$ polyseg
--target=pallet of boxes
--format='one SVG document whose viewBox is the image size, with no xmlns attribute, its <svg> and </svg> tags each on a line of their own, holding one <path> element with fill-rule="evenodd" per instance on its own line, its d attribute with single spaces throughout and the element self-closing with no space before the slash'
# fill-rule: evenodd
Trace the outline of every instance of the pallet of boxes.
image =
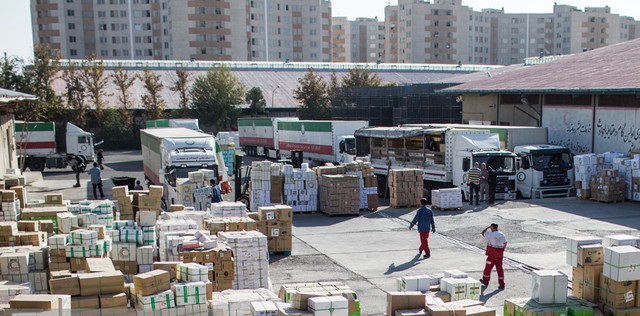
<svg viewBox="0 0 640 316">
<path fill-rule="evenodd" d="M 639 237 L 627 235 L 610 235 L 602 238 L 592 237 L 567 237 L 567 262 L 573 266 L 572 276 L 573 280 L 572 295 L 597 305 L 604 315 L 612 316 L 637 315 L 640 311 L 640 304 L 637 299 L 638 285 L 640 278 L 640 273 L 635 267 L 640 260 L 640 251 L 637 247 L 640 241 Z"/>
<path fill-rule="evenodd" d="M 393 169 L 389 170 L 389 176 L 388 176 L 390 195 L 390 206 L 394 208 L 415 207 L 420 205 L 420 200 L 423 196 L 423 182 L 422 175 L 423 171 L 420 169 L 415 169 L 405 168 L 403 169 Z"/>
<path fill-rule="evenodd" d="M 268 246 L 268 251 L 273 254 L 277 253 L 281 253 L 285 255 L 290 255 L 292 250 L 292 230 L 293 208 L 288 205 L 277 205 L 273 206 L 264 206 L 258 208 L 257 217 L 257 230 L 266 236 L 267 236 Z"/>
<path fill-rule="evenodd" d="M 345 166 L 335 166 L 331 164 L 327 164 L 326 166 L 318 167 L 314 169 L 318 178 L 319 190 L 319 208 L 322 213 L 329 215 L 359 215 L 360 209 L 360 181 L 357 175 L 347 175 Z"/>
<path fill-rule="evenodd" d="M 280 184 L 276 183 L 272 185 L 272 191 L 274 186 L 279 185 L 283 187 L 282 194 L 284 199 L 284 203 L 291 207 L 295 213 L 314 212 L 318 210 L 318 181 L 316 175 L 313 170 L 309 168 L 307 163 L 302 163 L 300 168 L 295 168 L 291 165 L 282 165 L 282 176 L 283 180 Z M 272 184 L 276 178 L 272 175 L 271 179 Z M 273 193 L 271 202 L 280 203 L 273 199 Z"/>
<path fill-rule="evenodd" d="M 347 175 L 354 175 L 358 177 L 359 181 L 360 210 L 369 210 L 376 211 L 379 205 L 377 191 L 378 185 L 376 176 L 373 168 L 369 162 L 365 162 L 361 160 L 358 160 L 353 162 L 344 164 Z"/>
<path fill-rule="evenodd" d="M 602 154 L 587 154 L 574 156 L 574 164 L 576 196 L 582 199 L 590 199 L 602 202 L 620 202 L 625 199 L 637 201 L 640 201 L 640 154 L 635 154 L 631 157 L 624 154 L 607 152 Z"/>
<path fill-rule="evenodd" d="M 479 316 L 496 316 L 496 310 L 485 306 L 480 300 L 481 286 L 480 281 L 469 277 L 467 273 L 457 270 L 448 270 L 443 273 L 400 277 L 396 280 L 397 286 L 396 292 L 387 292 L 387 315 L 416 315 L 441 315 L 445 316 L 453 314 Z"/>
<path fill-rule="evenodd" d="M 346 316 L 360 316 L 360 303 L 355 292 L 349 288 L 349 286 L 338 280 L 333 282 L 299 283 L 283 284 L 280 289 L 278 295 L 282 302 L 276 303 L 279 310 L 279 315 L 323 315 Z"/>
<path fill-rule="evenodd" d="M 282 173 L 283 164 L 279 163 L 275 163 L 268 161 L 254 161 L 252 164 L 250 178 L 251 176 L 250 191 L 250 205 L 252 210 L 257 211 L 257 208 L 261 206 L 270 206 L 282 203 L 283 195 L 283 183 L 284 179 Z"/>
</svg>

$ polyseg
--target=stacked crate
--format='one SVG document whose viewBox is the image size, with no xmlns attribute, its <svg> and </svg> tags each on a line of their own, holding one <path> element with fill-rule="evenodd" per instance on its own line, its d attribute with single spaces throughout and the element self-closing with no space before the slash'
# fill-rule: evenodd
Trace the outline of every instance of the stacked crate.
<svg viewBox="0 0 640 316">
<path fill-rule="evenodd" d="M 228 175 L 232 175 L 234 173 L 235 155 L 235 145 L 233 137 L 231 137 L 230 133 L 226 132 L 219 132 L 217 136 L 216 135 L 217 143 L 220 145 L 224 162 L 225 167 L 227 170 Z"/>
<path fill-rule="evenodd" d="M 360 209 L 377 210 L 378 205 L 377 186 L 377 178 L 373 172 L 375 171 L 369 162 L 357 161 L 350 163 L 344 164 L 347 175 L 354 175 L 358 177 L 359 181 L 359 187 Z"/>
<path fill-rule="evenodd" d="M 257 228 L 263 235 L 267 236 L 269 252 L 291 252 L 292 248 L 292 226 L 293 208 L 287 205 L 276 205 L 271 207 L 262 207 L 258 208 L 258 217 Z"/>
<path fill-rule="evenodd" d="M 204 220 L 204 229 L 209 230 L 211 234 L 215 236 L 218 232 L 229 231 L 246 231 L 259 229 L 256 221 L 249 217 L 216 217 L 214 218 L 208 218 Z"/>
<path fill-rule="evenodd" d="M 591 199 L 596 201 L 607 202 L 620 202 L 625 200 L 626 184 L 624 178 L 619 175 L 619 169 L 601 169 L 598 176 L 591 176 Z"/>
<path fill-rule="evenodd" d="M 226 244 L 232 249 L 234 256 L 234 267 L 235 273 L 232 287 L 235 289 L 246 289 L 269 288 L 269 267 L 267 237 L 263 234 L 257 231 L 248 231 L 244 232 L 218 232 L 218 239 Z"/>
<path fill-rule="evenodd" d="M 257 207 L 264 206 L 268 206 L 281 203 L 282 193 L 282 164 L 265 161 L 259 162 L 255 161 L 252 163 L 251 176 L 251 188 L 250 195 L 251 201 L 250 206 L 257 211 Z M 272 182 L 272 177 L 274 177 L 275 182 Z M 272 202 L 272 196 L 274 199 Z"/>
<path fill-rule="evenodd" d="M 337 297 L 344 299 L 338 304 L 346 304 L 346 310 L 336 310 L 335 315 L 360 315 L 360 303 L 355 292 L 349 288 L 349 286 L 339 281 L 334 282 L 301 283 L 283 284 L 280 288 L 278 296 L 285 304 L 279 303 L 278 306 L 280 310 L 305 311 L 309 311 L 309 313 L 314 313 L 310 310 L 310 306 L 316 303 L 310 301 L 315 297 Z M 424 306 L 425 300 L 423 294 L 422 299 L 422 306 Z M 343 309 L 345 305 L 341 305 Z"/>
<path fill-rule="evenodd" d="M 196 263 L 207 267 L 208 271 L 208 280 L 212 282 L 213 291 L 221 291 L 232 288 L 235 273 L 234 268 L 234 258 L 231 248 L 223 244 L 217 244 L 212 248 L 205 246 L 190 250 L 182 250 L 179 254 L 179 261 L 186 263 Z"/>
<path fill-rule="evenodd" d="M 24 283 L 31 288 L 31 293 L 47 293 L 49 289 L 48 284 L 49 247 L 12 247 L 10 248 L 2 248 L 2 252 L 0 255 L 0 271 L 2 279 L 15 282 Z"/>
<path fill-rule="evenodd" d="M 309 168 L 307 163 L 302 163 L 301 168 L 297 169 L 290 165 L 284 165 L 282 169 L 284 178 L 284 203 L 288 205 L 296 212 L 313 212 L 318 210 L 318 182 L 314 171 Z M 276 203 L 280 203 L 278 200 Z"/>
<path fill-rule="evenodd" d="M 335 175 L 322 175 L 321 179 L 319 199 L 320 205 L 320 211 L 329 215 L 359 215 L 360 205 L 360 181 L 358 176 L 352 175 L 337 174 Z"/>
<path fill-rule="evenodd" d="M 462 208 L 462 196 L 460 188 L 452 188 L 448 189 L 431 190 L 431 196 L 432 204 L 433 208 L 443 210 L 457 209 Z"/>
<path fill-rule="evenodd" d="M 410 207 L 420 206 L 420 200 L 423 195 L 423 188 L 422 169 L 412 169 L 406 168 L 404 169 L 393 169 L 389 171 L 390 206 L 393 208 Z"/>
<path fill-rule="evenodd" d="M 0 192 L 2 200 L 1 207 L 2 216 L 0 219 L 3 221 L 17 221 L 20 215 L 21 204 L 19 199 L 17 197 L 16 191 L 12 190 L 1 190 Z"/>
</svg>

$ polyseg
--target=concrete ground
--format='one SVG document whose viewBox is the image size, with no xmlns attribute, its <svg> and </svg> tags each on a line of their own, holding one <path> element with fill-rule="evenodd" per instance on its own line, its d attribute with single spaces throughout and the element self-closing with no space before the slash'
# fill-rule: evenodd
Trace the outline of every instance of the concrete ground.
<svg viewBox="0 0 640 316">
<path fill-rule="evenodd" d="M 434 211 L 437 233 L 430 236 L 431 259 L 418 258 L 419 240 L 417 230 L 408 231 L 409 222 L 415 214 L 415 209 L 394 209 L 384 206 L 375 212 L 361 212 L 359 216 L 331 217 L 319 213 L 307 214 L 295 214 L 293 224 L 293 249 L 290 256 L 271 256 L 270 275 L 275 293 L 283 283 L 343 280 L 358 294 L 363 315 L 384 315 L 386 310 L 386 291 L 396 291 L 396 278 L 402 276 L 438 273 L 448 269 L 460 269 L 479 279 L 484 267 L 483 240 L 478 233 L 492 222 L 498 223 L 509 239 L 505 260 L 506 290 L 498 290 L 495 270 L 488 288 L 483 288 L 481 299 L 502 314 L 503 299 L 511 297 L 526 297 L 531 295 L 531 269 L 554 269 L 571 275 L 571 267 L 565 263 L 565 237 L 580 235 L 604 236 L 614 234 L 627 234 L 640 236 L 640 204 L 631 202 L 609 204 L 571 198 L 556 198 L 541 200 L 500 201 L 495 205 L 466 206 L 461 211 Z M 43 172 L 43 181 L 35 181 L 28 189 L 29 199 L 40 199 L 47 192 L 62 192 L 66 198 L 75 201 L 91 197 L 91 189 L 87 187 L 88 175 L 83 175 L 82 188 L 73 188 L 74 175 L 70 170 L 64 171 Z M 105 195 L 110 198 L 112 182 L 107 178 L 124 175 L 143 179 L 140 152 L 107 152 L 104 175 Z M 388 205 L 384 199 L 380 205 Z"/>
</svg>

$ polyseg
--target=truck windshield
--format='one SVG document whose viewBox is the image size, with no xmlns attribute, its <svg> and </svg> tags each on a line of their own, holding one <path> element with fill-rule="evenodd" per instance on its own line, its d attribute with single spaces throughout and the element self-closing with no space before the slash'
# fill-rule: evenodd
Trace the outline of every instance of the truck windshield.
<svg viewBox="0 0 640 316">
<path fill-rule="evenodd" d="M 485 156 L 481 155 L 474 155 L 473 160 L 481 166 L 483 162 L 484 163 L 496 170 L 498 174 L 515 173 L 515 157 L 511 156 L 505 156 L 489 155 Z"/>
<path fill-rule="evenodd" d="M 533 169 L 540 171 L 548 170 L 553 169 L 572 169 L 571 163 L 571 159 L 570 154 L 565 152 L 549 153 L 540 153 L 532 152 L 531 156 Z"/>
<path fill-rule="evenodd" d="M 345 141 L 345 152 L 350 155 L 356 155 L 356 143 L 355 138 L 346 138 Z"/>
</svg>

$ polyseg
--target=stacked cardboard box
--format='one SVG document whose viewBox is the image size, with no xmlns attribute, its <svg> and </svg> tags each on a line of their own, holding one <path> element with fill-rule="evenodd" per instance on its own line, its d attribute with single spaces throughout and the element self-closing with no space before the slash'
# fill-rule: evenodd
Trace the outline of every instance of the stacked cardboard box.
<svg viewBox="0 0 640 316">
<path fill-rule="evenodd" d="M 599 175 L 591 177 L 591 199 L 593 200 L 605 202 L 613 202 L 624 201 L 625 197 L 626 187 L 624 177 L 620 177 L 618 169 L 601 169 Z"/>
<path fill-rule="evenodd" d="M 178 247 L 182 244 L 183 236 L 187 234 L 193 235 L 198 226 L 193 220 L 177 219 L 173 219 L 169 220 L 158 220 L 156 226 L 157 236 L 159 244 L 159 255 L 161 261 L 178 261 Z M 193 233 L 188 233 L 189 231 L 193 231 Z"/>
<path fill-rule="evenodd" d="M 293 310 L 290 312 L 301 311 L 305 311 L 309 310 L 309 299 L 315 297 L 323 297 L 338 296 L 347 299 L 348 309 L 348 315 L 360 315 L 360 303 L 355 292 L 350 289 L 349 286 L 340 281 L 335 282 L 301 283 L 287 284 L 283 284 L 279 290 L 278 297 L 284 302 L 289 304 L 289 306 L 278 306 L 281 310 L 284 308 Z M 423 307 L 425 301 L 424 294 L 421 293 Z"/>
<path fill-rule="evenodd" d="M 39 231 L 33 231 L 30 228 L 29 231 L 20 231 L 16 222 L 9 221 L 7 222 L 0 222 L 0 247 L 21 246 L 45 246 L 46 244 L 47 233 Z"/>
<path fill-rule="evenodd" d="M 364 209 L 377 210 L 378 205 L 377 188 L 377 178 L 373 173 L 374 170 L 370 163 L 359 160 L 355 162 L 344 164 L 347 175 L 354 175 L 358 177 L 359 181 L 359 185 L 360 209 Z"/>
<path fill-rule="evenodd" d="M 457 315 L 484 316 L 496 316 L 496 310 L 491 308 L 485 307 L 483 302 L 476 300 L 470 299 L 458 300 L 460 301 L 444 302 L 437 298 L 431 298 L 427 295 L 426 306 L 426 312 L 420 311 L 415 313 L 411 313 L 411 310 L 397 310 L 395 315 L 422 315 L 445 316 L 454 314 Z"/>
<path fill-rule="evenodd" d="M 573 160 L 574 168 L 574 177 L 575 181 L 574 184 L 576 188 L 576 197 L 583 199 L 591 198 L 591 176 L 596 175 L 596 154 L 585 154 L 583 155 L 575 155 Z"/>
<path fill-rule="evenodd" d="M 2 217 L 0 219 L 4 221 L 17 221 L 20 215 L 21 205 L 20 201 L 17 196 L 16 191 L 12 190 L 0 190 L 2 200 L 0 209 L 2 213 Z"/>
<path fill-rule="evenodd" d="M 243 231 L 256 230 L 258 227 L 256 221 L 249 217 L 216 217 L 212 218 L 208 218 L 204 220 L 204 228 L 210 231 L 211 235 L 215 236 L 218 232 L 225 231 Z"/>
<path fill-rule="evenodd" d="M 251 188 L 250 195 L 251 201 L 250 205 L 255 210 L 260 206 L 268 206 L 281 202 L 282 192 L 282 164 L 278 163 L 274 163 L 267 161 L 252 161 L 251 178 Z M 272 184 L 272 175 L 276 182 Z M 276 200 L 272 201 L 271 199 L 272 195 Z"/>
<path fill-rule="evenodd" d="M 115 206 L 113 202 L 109 200 L 97 201 L 90 201 L 87 200 L 79 202 L 78 204 L 71 204 L 67 205 L 67 211 L 77 217 L 77 220 L 69 219 L 68 214 L 63 218 L 67 220 L 67 226 L 70 220 L 74 221 L 70 226 L 78 226 L 87 228 L 91 225 L 104 225 L 106 228 L 111 229 L 113 225 L 114 217 L 114 212 Z M 58 215 L 58 223 L 60 226 L 60 215 Z M 68 233 L 68 231 L 62 230 L 61 233 Z M 76 220 L 77 224 L 75 224 Z"/>
<path fill-rule="evenodd" d="M 17 282 L 24 283 L 31 288 L 31 292 L 36 293 L 48 293 L 48 280 L 49 248 L 45 247 L 13 247 L 11 248 L 2 248 L 3 252 L 0 255 L 0 272 L 2 275 L 2 279 Z"/>
<path fill-rule="evenodd" d="M 320 190 L 319 199 L 320 205 L 320 211 L 329 215 L 358 215 L 360 208 L 360 185 L 358 176 L 350 175 L 337 174 L 335 175 L 322 175 L 320 185 Z"/>
<path fill-rule="evenodd" d="M 224 162 L 225 167 L 228 175 L 232 175 L 234 173 L 235 157 L 235 143 L 233 137 L 231 137 L 230 133 L 226 132 L 220 132 L 216 135 L 217 143 L 220 145 Z"/>
<path fill-rule="evenodd" d="M 271 301 L 278 304 L 280 300 L 272 291 L 262 288 L 258 289 L 232 290 L 227 290 L 220 292 L 214 292 L 212 300 L 209 301 L 210 315 L 223 316 L 246 315 L 252 315 L 251 310 L 251 303 L 256 302 Z"/>
<path fill-rule="evenodd" d="M 220 291 L 232 288 L 235 273 L 234 268 L 234 259 L 232 249 L 225 245 L 221 244 L 212 249 L 199 248 L 194 250 L 185 251 L 180 251 L 179 256 L 180 261 L 186 263 L 196 263 L 207 267 L 209 281 L 213 282 L 212 286 L 214 291 Z"/>
<path fill-rule="evenodd" d="M 246 205 L 240 202 L 231 202 L 223 201 L 218 203 L 214 203 L 211 207 L 209 214 L 213 217 L 247 217 L 247 210 Z"/>
<path fill-rule="evenodd" d="M 258 217 L 259 219 L 257 227 L 259 231 L 267 237 L 268 243 L 268 250 L 271 252 L 290 252 L 292 249 L 292 226 L 293 208 L 287 205 L 277 205 L 270 207 L 258 207 Z"/>
<path fill-rule="evenodd" d="M 578 155 L 574 156 L 575 183 L 578 198 L 593 198 L 597 200 L 601 200 L 600 196 L 594 197 L 594 191 L 599 190 L 605 197 L 609 201 L 615 201 L 612 197 L 620 198 L 621 191 L 623 191 L 624 198 L 636 201 L 640 201 L 640 154 L 635 154 L 631 157 L 621 153 L 606 152 L 598 155 L 592 154 Z M 617 175 L 613 176 L 613 171 L 610 171 L 603 174 L 603 170 L 613 170 L 617 170 Z M 619 184 L 617 188 L 611 185 L 615 183 Z M 624 190 L 623 190 L 620 182 L 624 182 Z M 598 177 L 608 177 L 608 179 L 602 179 Z"/>
<path fill-rule="evenodd" d="M 233 284 L 233 289 L 247 289 L 268 288 L 269 276 L 269 269 L 267 237 L 263 234 L 257 231 L 247 231 L 245 232 L 218 232 L 218 239 L 226 244 L 232 249 L 234 256 L 234 266 L 235 272 Z"/>
<path fill-rule="evenodd" d="M 86 265 L 85 258 L 100 258 L 105 257 L 109 254 L 109 250 L 111 243 L 107 236 L 100 236 L 104 239 L 98 239 L 98 230 L 79 229 L 70 232 L 67 238 L 67 243 L 65 246 L 65 255 L 69 259 L 71 271 L 82 271 Z"/>
<path fill-rule="evenodd" d="M 64 316 L 71 315 L 72 304 L 71 303 L 71 299 L 69 295 L 52 295 L 42 294 L 38 295 L 34 294 L 21 294 L 16 296 L 9 301 L 9 308 L 4 312 L 10 315 L 57 315 Z"/>
<path fill-rule="evenodd" d="M 290 165 L 283 165 L 284 187 L 284 203 L 292 207 L 295 212 L 312 212 L 318 210 L 318 182 L 314 171 L 309 168 L 307 163 L 302 163 L 301 168 L 297 169 Z"/>
<path fill-rule="evenodd" d="M 528 297 L 524 298 L 506 298 L 504 304 L 504 316 L 529 315 L 594 315 L 593 307 L 582 300 L 574 298 L 567 298 L 566 303 L 558 304 L 542 304 Z"/>
<path fill-rule="evenodd" d="M 462 196 L 460 188 L 449 188 L 451 189 L 446 189 L 432 190 L 431 193 L 432 205 L 434 208 L 443 210 L 450 209 L 456 209 L 462 207 Z"/>
<path fill-rule="evenodd" d="M 21 210 L 20 220 L 25 220 L 38 221 L 40 222 L 50 220 L 53 222 L 53 231 L 58 232 L 57 214 L 60 213 L 68 212 L 67 206 L 42 206 L 44 207 L 25 208 Z"/>
<path fill-rule="evenodd" d="M 427 292 L 433 289 L 440 289 L 440 280 L 445 277 L 443 273 L 438 274 L 420 275 L 400 277 L 396 279 L 397 291 L 401 292 L 406 291 L 414 291 Z"/>
<path fill-rule="evenodd" d="M 161 215 L 159 219 L 168 220 L 193 220 L 196 224 L 198 229 L 202 230 L 207 228 L 204 227 L 204 222 L 205 218 L 209 218 L 211 216 L 207 213 L 202 211 L 198 211 L 191 209 L 193 208 L 189 208 L 184 210 L 171 212 L 166 212 Z"/>
<path fill-rule="evenodd" d="M 149 272 L 140 274 L 133 277 L 133 281 L 136 295 L 135 308 L 142 311 L 157 311 L 175 308 L 175 294 L 171 289 L 171 278 L 169 272 L 164 270 L 153 270 Z"/>
<path fill-rule="evenodd" d="M 4 305 L 8 304 L 11 299 L 18 295 L 27 293 L 31 293 L 31 290 L 28 284 L 24 284 L 24 283 L 5 280 L 0 280 L 0 305 Z"/>
<path fill-rule="evenodd" d="M 422 169 L 391 169 L 389 173 L 390 206 L 393 208 L 410 207 L 415 207 L 420 205 L 419 201 L 423 194 L 423 190 Z"/>
</svg>

